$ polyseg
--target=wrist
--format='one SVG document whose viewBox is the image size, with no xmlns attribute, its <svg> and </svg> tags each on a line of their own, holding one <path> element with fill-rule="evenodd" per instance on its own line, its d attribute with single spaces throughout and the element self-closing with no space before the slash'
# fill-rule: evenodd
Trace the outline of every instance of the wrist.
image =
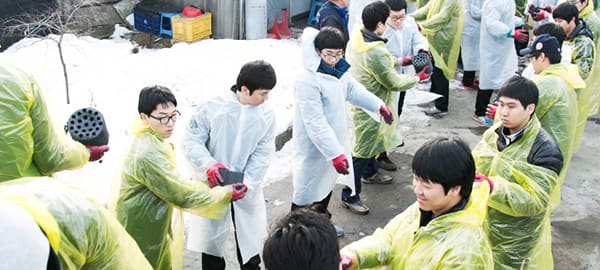
<svg viewBox="0 0 600 270">
<path fill-rule="evenodd" d="M 514 34 L 512 33 L 514 32 L 512 28 L 511 30 L 508 31 L 506 35 L 507 38 L 512 38 Z"/>
</svg>

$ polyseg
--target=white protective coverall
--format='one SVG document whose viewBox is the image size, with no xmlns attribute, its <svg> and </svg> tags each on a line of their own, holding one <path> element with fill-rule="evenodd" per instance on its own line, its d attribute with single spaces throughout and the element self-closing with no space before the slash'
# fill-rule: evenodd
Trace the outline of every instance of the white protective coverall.
<svg viewBox="0 0 600 270">
<path fill-rule="evenodd" d="M 313 41 L 319 31 L 309 27 L 304 30 L 302 37 L 303 68 L 298 75 L 295 88 L 295 112 L 293 128 L 293 140 L 295 144 L 293 156 L 293 178 L 294 190 L 292 202 L 298 205 L 307 205 L 325 198 L 328 193 L 332 191 L 338 177 L 342 183 L 350 187 L 354 191 L 354 180 L 351 149 L 351 136 L 349 127 L 347 105 L 346 101 L 379 115 L 379 108 L 385 103 L 367 90 L 346 71 L 339 79 L 331 75 L 317 72 L 321 59 L 318 54 Z M 343 176 L 337 173 L 332 164 L 332 159 L 343 153 L 348 157 L 350 174 Z"/>
<path fill-rule="evenodd" d="M 429 46 L 426 38 L 419 33 L 414 17 L 406 16 L 400 28 L 395 29 L 388 24 L 383 35 L 389 41 L 384 45 L 392 55 L 397 59 L 401 59 L 408 56 L 413 56 L 417 54 L 420 49 L 429 51 Z M 399 74 L 415 75 L 414 67 L 411 65 L 404 66 L 398 65 L 396 68 Z"/>
<path fill-rule="evenodd" d="M 186 130 L 183 149 L 187 159 L 191 164 L 196 178 L 206 179 L 206 170 L 217 163 L 222 163 L 228 170 L 245 173 L 243 183 L 248 186 L 248 191 L 243 199 L 232 203 L 235 215 L 236 234 L 243 262 L 246 263 L 251 257 L 262 253 L 263 242 L 267 237 L 267 230 L 266 207 L 261 184 L 275 149 L 274 139 L 275 117 L 272 107 L 265 103 L 257 106 L 249 105 L 242 105 L 232 91 L 222 94 L 199 106 L 192 116 Z M 226 241 L 231 234 L 231 211 L 227 212 L 226 218 L 219 220 L 213 220 L 196 216 L 189 216 L 189 229 L 188 248 L 215 256 L 223 256 Z"/>
<path fill-rule="evenodd" d="M 480 33 L 480 62 L 479 89 L 499 89 L 504 82 L 515 74 L 517 70 L 517 62 L 518 58 L 516 52 L 513 38 L 507 35 L 513 31 L 515 27 L 519 25 L 522 20 L 515 16 L 515 2 L 512 0 L 486 0 L 483 6 L 483 10 Z"/>
<path fill-rule="evenodd" d="M 482 11 L 483 4 L 485 0 L 463 0 L 464 13 L 465 13 L 461 45 L 461 54 L 463 66 L 463 70 L 468 71 L 478 71 L 480 66 L 479 48 Z"/>
</svg>

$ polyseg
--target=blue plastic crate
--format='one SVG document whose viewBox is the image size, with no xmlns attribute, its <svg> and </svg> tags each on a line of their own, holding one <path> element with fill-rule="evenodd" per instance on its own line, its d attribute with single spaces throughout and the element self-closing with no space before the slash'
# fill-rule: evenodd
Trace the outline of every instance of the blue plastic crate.
<svg viewBox="0 0 600 270">
<path fill-rule="evenodd" d="M 161 18 L 160 14 L 151 14 L 139 11 L 134 11 L 134 28 L 142 32 L 150 33 L 152 34 L 159 35 L 161 30 Z"/>
<path fill-rule="evenodd" d="M 160 34 L 161 35 L 165 35 L 172 38 L 173 36 L 173 30 L 172 17 L 178 15 L 178 13 L 175 13 L 161 12 Z"/>
</svg>

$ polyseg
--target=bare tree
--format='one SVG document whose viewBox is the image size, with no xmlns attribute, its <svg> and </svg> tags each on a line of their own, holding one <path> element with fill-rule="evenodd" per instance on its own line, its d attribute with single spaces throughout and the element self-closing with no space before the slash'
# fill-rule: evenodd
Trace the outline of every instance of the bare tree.
<svg viewBox="0 0 600 270">
<path fill-rule="evenodd" d="M 65 84 L 66 98 L 67 105 L 70 103 L 69 90 L 69 78 L 64 56 L 62 42 L 65 34 L 73 34 L 76 36 L 87 35 L 91 33 L 89 17 L 82 15 L 86 13 L 79 12 L 82 8 L 99 4 L 99 2 L 94 0 L 73 0 L 71 5 L 61 5 L 58 7 L 49 8 L 38 13 L 18 15 L 4 20 L 1 23 L 3 29 L 2 33 L 7 36 L 11 36 L 17 33 L 25 37 L 31 37 L 46 38 L 55 41 L 57 44 L 60 61 L 62 66 Z M 50 38 L 47 34 L 54 34 L 59 37 L 56 39 Z"/>
</svg>

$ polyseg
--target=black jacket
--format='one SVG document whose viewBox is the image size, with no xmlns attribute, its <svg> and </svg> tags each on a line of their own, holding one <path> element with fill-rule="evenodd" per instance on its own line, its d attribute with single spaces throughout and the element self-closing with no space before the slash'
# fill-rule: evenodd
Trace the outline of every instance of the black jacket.
<svg viewBox="0 0 600 270">
<path fill-rule="evenodd" d="M 341 31 L 344 37 L 345 43 L 347 43 L 349 39 L 348 24 L 348 13 L 347 8 L 342 9 L 338 7 L 334 4 L 329 1 L 319 9 L 317 17 L 319 22 L 319 28 L 326 27 L 326 26 L 333 27 Z"/>
</svg>

